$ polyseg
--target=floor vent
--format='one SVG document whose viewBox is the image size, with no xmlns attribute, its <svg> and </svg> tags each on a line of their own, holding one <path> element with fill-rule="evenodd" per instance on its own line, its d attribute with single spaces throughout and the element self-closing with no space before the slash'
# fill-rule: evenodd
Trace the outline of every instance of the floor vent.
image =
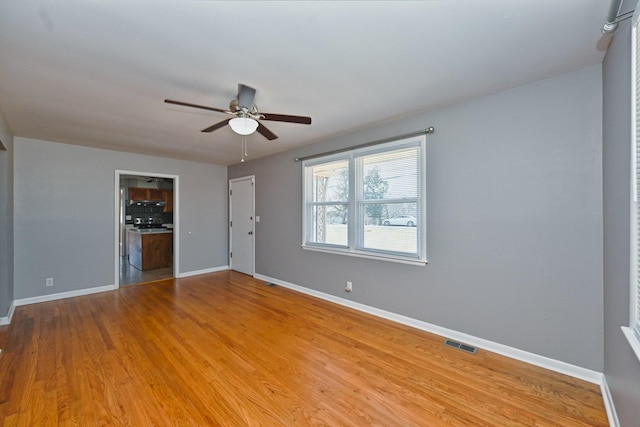
<svg viewBox="0 0 640 427">
<path fill-rule="evenodd" d="M 446 339 L 444 343 L 446 346 L 453 347 L 471 354 L 476 354 L 477 352 L 477 348 L 472 346 L 468 345 L 449 339 Z"/>
</svg>

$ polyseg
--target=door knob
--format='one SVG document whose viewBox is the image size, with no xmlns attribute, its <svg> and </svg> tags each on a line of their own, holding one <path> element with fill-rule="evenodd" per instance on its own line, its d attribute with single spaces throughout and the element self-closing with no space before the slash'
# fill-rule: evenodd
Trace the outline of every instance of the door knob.
<svg viewBox="0 0 640 427">
<path fill-rule="evenodd" d="M 249 235 L 253 235 L 253 231 L 249 231 L 248 233 Z"/>
</svg>

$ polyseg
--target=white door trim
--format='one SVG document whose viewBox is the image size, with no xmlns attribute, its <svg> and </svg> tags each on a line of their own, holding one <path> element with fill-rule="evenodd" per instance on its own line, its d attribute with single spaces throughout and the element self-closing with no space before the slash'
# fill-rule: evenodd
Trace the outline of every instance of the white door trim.
<svg viewBox="0 0 640 427">
<path fill-rule="evenodd" d="M 114 249 L 114 279 L 115 289 L 119 288 L 119 264 L 120 260 L 119 247 L 119 241 L 120 225 L 119 221 L 120 209 L 120 181 L 121 175 L 133 175 L 173 179 L 173 221 L 174 225 L 173 232 L 173 277 L 179 277 L 179 262 L 180 258 L 179 243 L 179 176 L 176 175 L 151 172 L 122 170 L 116 169 L 114 176 L 115 184 L 114 186 L 115 190 L 114 229 L 115 242 Z"/>
</svg>

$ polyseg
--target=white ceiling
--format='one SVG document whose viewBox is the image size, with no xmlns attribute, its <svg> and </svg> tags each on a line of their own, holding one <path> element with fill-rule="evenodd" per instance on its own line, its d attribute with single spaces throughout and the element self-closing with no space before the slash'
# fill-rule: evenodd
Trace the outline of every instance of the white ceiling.
<svg viewBox="0 0 640 427">
<path fill-rule="evenodd" d="M 611 3 L 607 0 L 494 0 L 310 2 L 306 1 L 283 2 L 128 0 L 3 0 L 0 4 L 0 107 L 13 134 L 17 136 L 227 165 L 240 161 L 240 138 L 227 127 L 209 134 L 199 131 L 226 118 L 225 114 L 165 104 L 166 98 L 225 109 L 236 95 L 238 82 L 258 89 L 255 101 L 262 112 L 312 116 L 312 126 L 275 122 L 263 123 L 281 138 L 270 142 L 257 133 L 249 137 L 249 159 L 322 140 L 394 118 L 411 115 L 602 62 L 608 40 L 600 32 Z"/>
</svg>

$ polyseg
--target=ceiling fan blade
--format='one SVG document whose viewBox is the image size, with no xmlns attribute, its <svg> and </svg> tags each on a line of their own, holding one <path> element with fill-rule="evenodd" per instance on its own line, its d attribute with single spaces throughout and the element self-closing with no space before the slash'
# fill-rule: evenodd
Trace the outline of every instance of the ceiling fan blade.
<svg viewBox="0 0 640 427">
<path fill-rule="evenodd" d="M 209 127 L 202 130 L 201 132 L 204 132 L 209 133 L 226 126 L 231 119 L 226 119 Z"/>
<path fill-rule="evenodd" d="M 219 112 L 226 113 L 230 113 L 229 111 L 212 107 L 210 107 L 194 104 L 178 101 L 166 99 L 163 101 L 166 103 L 184 106 L 202 109 Z"/>
<path fill-rule="evenodd" d="M 274 140 L 278 138 L 278 136 L 276 135 L 265 126 L 262 123 L 258 122 L 258 126 L 257 131 L 258 132 L 263 136 L 269 140 Z"/>
<path fill-rule="evenodd" d="M 281 114 L 259 113 L 263 116 L 261 120 L 286 122 L 310 125 L 312 121 L 310 117 L 302 116 L 285 115 Z"/>
<path fill-rule="evenodd" d="M 238 84 L 238 106 L 242 109 L 243 107 L 250 111 L 253 109 L 254 102 L 256 91 L 255 89 L 248 86 L 242 84 Z"/>
</svg>

